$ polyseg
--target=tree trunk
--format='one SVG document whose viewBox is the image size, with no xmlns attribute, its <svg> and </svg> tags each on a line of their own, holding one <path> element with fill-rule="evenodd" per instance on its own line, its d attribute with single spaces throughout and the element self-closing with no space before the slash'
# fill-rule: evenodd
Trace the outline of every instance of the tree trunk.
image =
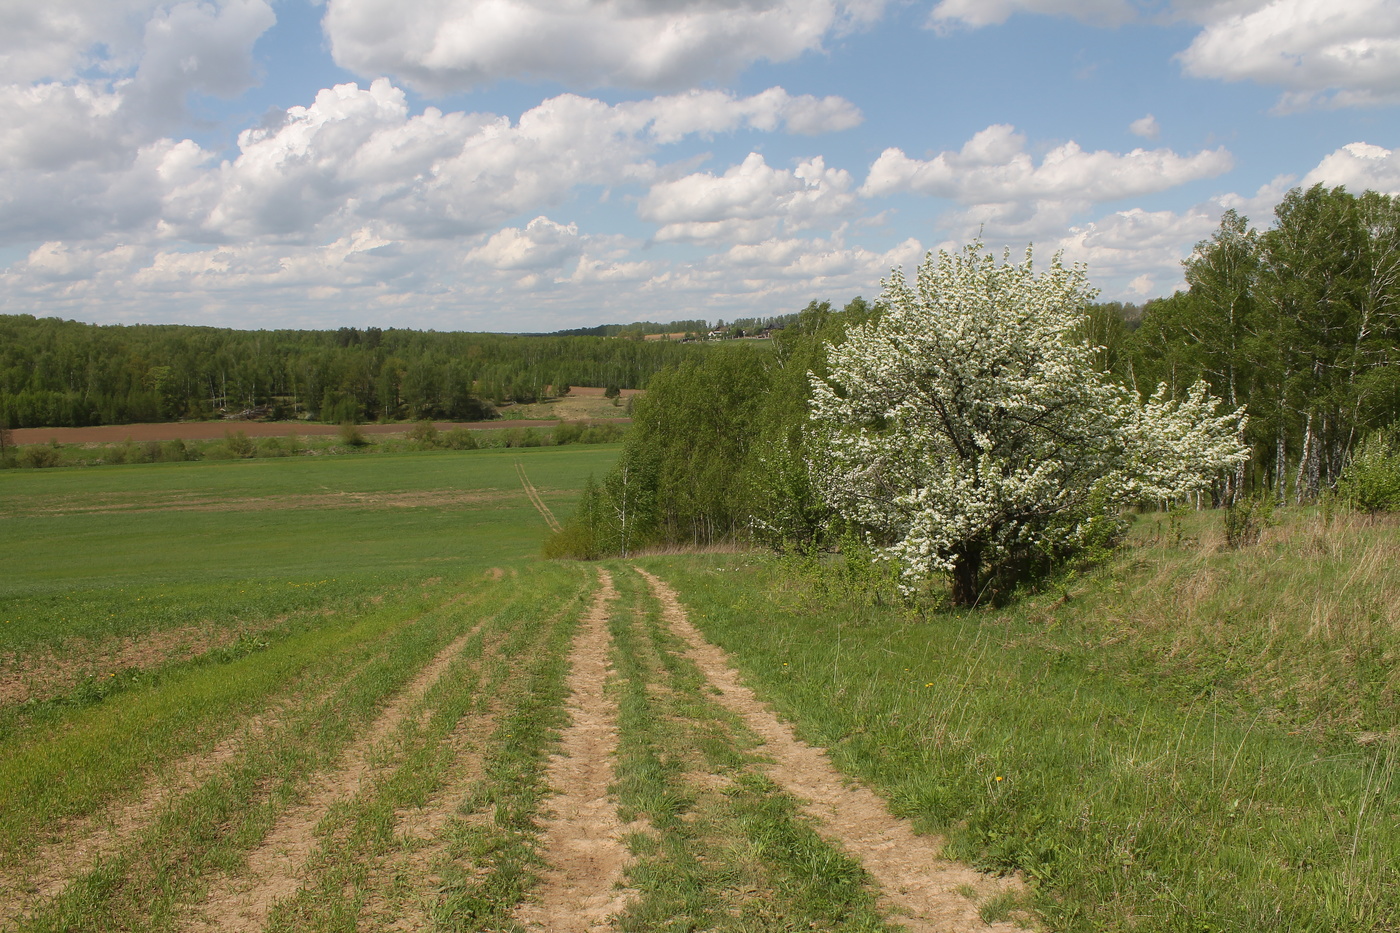
<svg viewBox="0 0 1400 933">
<path fill-rule="evenodd" d="M 981 596 L 980 580 L 982 563 L 980 550 L 968 550 L 958 554 L 952 574 L 952 603 L 957 606 L 974 606 Z"/>
</svg>

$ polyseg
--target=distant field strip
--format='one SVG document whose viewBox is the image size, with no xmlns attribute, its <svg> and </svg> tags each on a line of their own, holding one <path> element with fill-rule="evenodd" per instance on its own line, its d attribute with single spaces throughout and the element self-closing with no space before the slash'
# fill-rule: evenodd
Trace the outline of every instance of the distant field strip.
<svg viewBox="0 0 1400 933">
<path fill-rule="evenodd" d="M 863 785 L 852 783 L 838 772 L 822 750 L 802 742 L 740 680 L 723 650 L 708 642 L 689 621 L 675 591 L 654 575 L 638 569 L 662 604 L 665 622 L 686 642 L 688 656 L 718 690 L 718 702 L 740 718 L 763 742 L 763 751 L 773 759 L 768 772 L 773 781 L 803 801 L 803 811 L 814 820 L 817 831 L 841 847 L 864 867 L 881 887 L 882 901 L 904 927 L 917 933 L 984 930 L 1012 931 L 1020 928 L 1010 922 L 986 923 L 980 918 L 976 902 L 993 899 L 1017 881 L 985 875 L 941 857 L 942 839 L 915 834 L 908 822 L 892 817 L 883 802 Z"/>
<path fill-rule="evenodd" d="M 549 528 L 556 532 L 561 531 L 561 526 L 552 512 L 544 502 L 537 490 L 528 478 L 522 463 L 516 461 L 516 468 L 527 496 L 544 519 Z"/>
<path fill-rule="evenodd" d="M 258 512 L 294 510 L 346 509 L 363 510 L 422 508 L 477 507 L 507 500 L 512 493 L 492 490 L 445 491 L 396 491 L 370 492 L 330 491 L 314 494 L 235 496 L 198 495 L 187 492 L 155 492 L 144 495 L 94 496 L 79 498 L 31 497 L 0 504 L 0 517 L 7 514 L 88 515 L 116 515 L 143 512 Z"/>
</svg>

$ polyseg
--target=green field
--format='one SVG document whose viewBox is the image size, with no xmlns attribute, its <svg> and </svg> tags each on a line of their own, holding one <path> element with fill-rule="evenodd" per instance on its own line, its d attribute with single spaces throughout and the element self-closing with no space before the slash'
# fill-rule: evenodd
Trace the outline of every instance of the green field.
<svg viewBox="0 0 1400 933">
<path fill-rule="evenodd" d="M 1395 525 L 1293 511 L 1254 548 L 1221 550 L 1215 515 L 1143 516 L 1113 563 L 1004 610 L 920 613 L 890 602 L 838 566 L 753 553 L 663 556 L 604 562 L 617 588 L 606 621 L 617 748 L 604 756 L 628 858 L 613 927 L 625 930 L 890 930 L 899 924 L 869 872 L 771 766 L 759 737 L 720 703 L 634 564 L 672 583 L 702 633 L 725 649 L 758 695 L 917 828 L 946 838 L 946 855 L 1024 883 L 994 896 L 977 884 L 944 893 L 987 922 L 1061 930 L 1392 930 L 1400 928 L 1400 714 L 1400 536 Z M 0 473 L 0 687 L 0 930 L 185 930 L 526 929 L 529 905 L 550 899 L 550 758 L 565 728 L 571 645 L 602 591 L 598 566 L 538 559 L 548 522 L 523 490 L 521 472 L 562 520 L 589 474 L 602 475 L 617 448 L 567 447 L 139 465 Z"/>
</svg>

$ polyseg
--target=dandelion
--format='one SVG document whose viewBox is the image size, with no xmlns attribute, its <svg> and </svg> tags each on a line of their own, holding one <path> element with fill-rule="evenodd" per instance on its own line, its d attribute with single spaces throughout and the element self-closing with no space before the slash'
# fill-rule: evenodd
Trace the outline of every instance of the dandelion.
<svg viewBox="0 0 1400 933">
<path fill-rule="evenodd" d="M 1003 781 L 1003 777 L 999 775 L 995 777 L 996 782 L 1001 782 Z"/>
</svg>

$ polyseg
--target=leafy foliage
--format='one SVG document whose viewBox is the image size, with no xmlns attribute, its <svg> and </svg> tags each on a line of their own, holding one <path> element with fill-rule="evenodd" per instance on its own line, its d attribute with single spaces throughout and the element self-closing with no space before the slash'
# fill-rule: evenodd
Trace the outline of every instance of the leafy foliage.
<svg viewBox="0 0 1400 933">
<path fill-rule="evenodd" d="M 1377 431 L 1369 434 L 1358 448 L 1342 475 L 1337 487 L 1338 496 L 1352 507 L 1367 512 L 1400 511 L 1400 445 L 1394 433 Z"/>
<path fill-rule="evenodd" d="M 1276 501 L 1313 499 L 1337 482 L 1356 442 L 1368 432 L 1394 423 L 1400 410 L 1400 206 L 1394 198 L 1368 191 L 1360 196 L 1319 185 L 1290 192 L 1276 208 L 1273 228 L 1258 233 L 1236 212 L 1227 210 L 1215 235 L 1199 244 L 1184 266 L 1190 290 L 1148 305 L 1118 372 L 1137 386 L 1166 382 L 1175 393 L 1201 378 L 1231 406 L 1246 405 L 1252 416 L 1243 438 L 1253 451 L 1252 464 L 1213 491 L 1224 504 L 1252 489 L 1271 489 Z"/>
<path fill-rule="evenodd" d="M 813 302 L 799 314 L 781 320 L 787 325 L 763 344 L 729 344 L 657 374 L 644 396 L 633 397 L 634 422 L 617 467 L 585 495 L 572 524 L 546 546 L 546 554 L 594 558 L 651 545 L 702 547 L 733 540 L 754 540 L 778 546 L 807 546 L 826 536 L 832 513 L 815 494 L 807 472 L 805 426 L 810 393 L 809 370 L 824 371 L 827 344 L 839 341 L 846 328 L 875 312 L 859 297 L 838 312 L 827 302 Z"/>
<path fill-rule="evenodd" d="M 911 285 L 897 269 L 882 295 L 885 314 L 852 330 L 829 354 L 830 376 L 813 378 L 812 424 L 816 440 L 810 465 L 821 496 L 841 515 L 867 532 L 902 569 L 906 591 L 913 592 L 936 574 L 952 573 L 954 602 L 974 604 L 992 578 L 1025 563 L 1032 553 L 1074 546 L 1093 535 L 1115 508 L 1143 498 L 1172 499 L 1206 487 L 1217 472 L 1243 462 L 1248 454 L 1237 439 L 1245 413 L 1217 414 L 1218 401 L 1198 382 L 1183 399 L 1173 399 L 1164 385 L 1145 404 L 1094 367 L 1096 348 L 1081 340 L 1090 293 L 1083 271 L 1053 260 L 1047 273 L 1036 274 L 1029 254 L 1018 264 L 981 254 L 979 243 L 958 254 L 929 255 Z"/>
</svg>

